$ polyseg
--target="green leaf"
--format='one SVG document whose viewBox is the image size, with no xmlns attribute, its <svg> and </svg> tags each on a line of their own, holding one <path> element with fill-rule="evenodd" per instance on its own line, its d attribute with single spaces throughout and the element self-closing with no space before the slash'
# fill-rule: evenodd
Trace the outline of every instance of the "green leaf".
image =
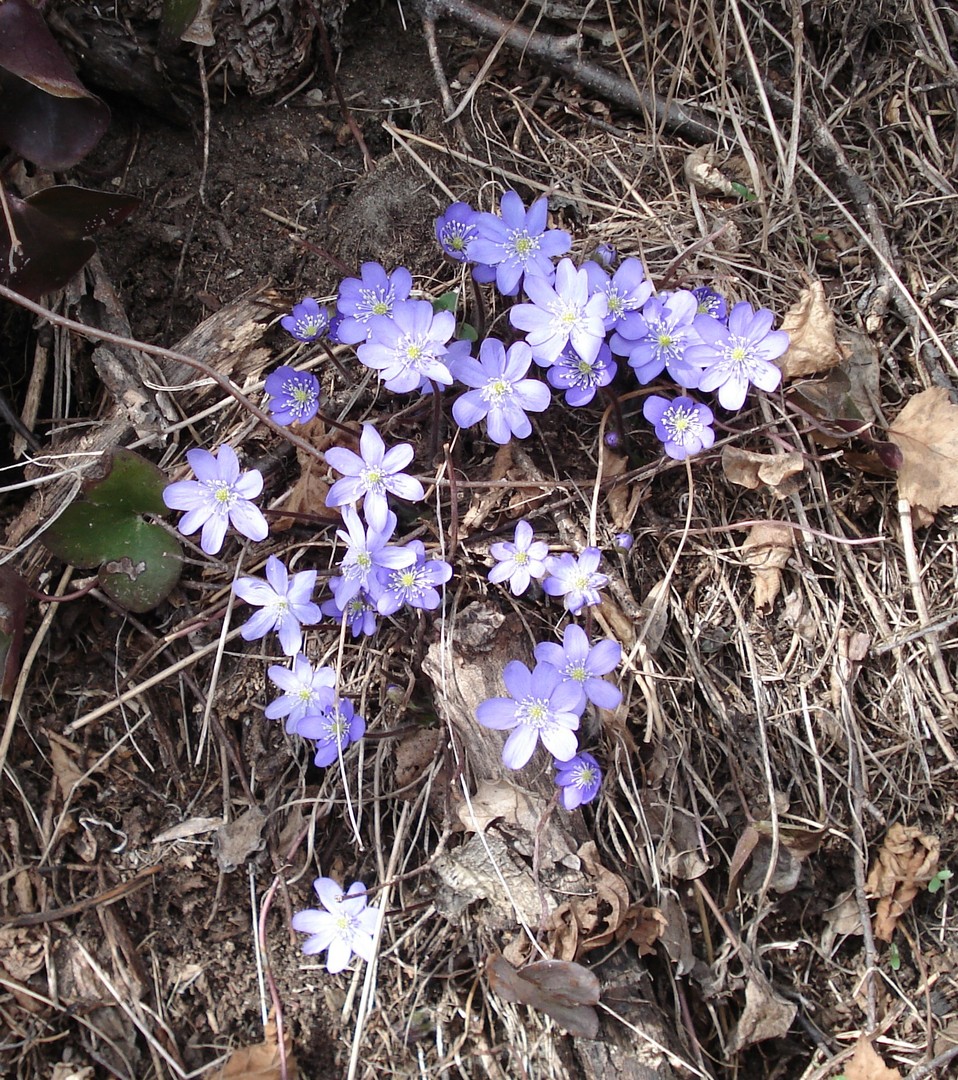
<svg viewBox="0 0 958 1080">
<path fill-rule="evenodd" d="M 458 303 L 459 295 L 457 290 L 452 290 L 445 293 L 432 301 L 434 313 L 438 313 L 442 311 L 450 311 L 455 312 Z"/>
<path fill-rule="evenodd" d="M 935 875 L 929 882 L 927 886 L 928 892 L 935 894 L 943 887 L 945 883 L 953 877 L 953 873 L 947 869 L 943 869 L 938 871 Z"/>
<path fill-rule="evenodd" d="M 732 181 L 730 186 L 737 195 L 746 201 L 755 201 L 757 196 L 745 185 L 739 182 Z"/>
<path fill-rule="evenodd" d="M 478 340 L 478 334 L 476 329 L 471 324 L 465 323 L 461 323 L 459 329 L 458 336 L 460 339 L 474 342 Z"/>
<path fill-rule="evenodd" d="M 146 459 L 131 451 L 121 448 L 115 448 L 107 464 L 107 473 L 100 479 L 96 479 L 85 491 L 86 498 L 95 505 L 114 508 L 135 513 L 149 513 L 165 516 L 168 511 L 162 496 L 168 481 L 163 471 Z"/>
<path fill-rule="evenodd" d="M 897 944 L 892 942 L 889 949 L 889 965 L 892 970 L 897 972 L 901 966 L 901 959 L 899 950 Z"/>
<path fill-rule="evenodd" d="M 43 535 L 43 542 L 54 555 L 78 567 L 99 567 L 99 578 L 104 591 L 129 611 L 142 612 L 155 607 L 166 597 L 178 581 L 182 566 L 182 550 L 177 540 L 161 526 L 143 521 L 142 513 L 165 515 L 167 510 L 161 496 L 167 481 L 162 471 L 145 459 L 128 450 L 118 448 L 103 455 L 94 472 L 84 485 L 83 496 L 74 501 Z"/>
<path fill-rule="evenodd" d="M 104 591 L 127 610 L 140 613 L 150 610 L 166 598 L 178 582 L 182 567 L 182 550 L 176 539 L 161 527 L 136 518 L 127 520 L 115 539 L 117 553 L 101 565 L 98 576 Z"/>
</svg>

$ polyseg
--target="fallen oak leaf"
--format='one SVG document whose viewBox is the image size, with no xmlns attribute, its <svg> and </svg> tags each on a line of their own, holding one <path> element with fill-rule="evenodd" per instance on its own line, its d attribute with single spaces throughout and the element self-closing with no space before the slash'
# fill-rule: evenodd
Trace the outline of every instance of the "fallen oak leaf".
<svg viewBox="0 0 958 1080">
<path fill-rule="evenodd" d="M 958 505 L 958 407 L 952 404 L 947 390 L 939 386 L 922 391 L 908 400 L 887 434 L 901 452 L 903 460 L 898 475 L 898 494 L 911 505 L 915 524 L 920 527 L 930 525 L 940 507 Z"/>
</svg>

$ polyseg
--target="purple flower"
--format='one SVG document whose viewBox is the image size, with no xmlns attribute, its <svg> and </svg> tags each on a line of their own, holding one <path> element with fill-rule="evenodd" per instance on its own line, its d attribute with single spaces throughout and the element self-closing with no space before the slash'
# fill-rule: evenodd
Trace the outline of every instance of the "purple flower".
<svg viewBox="0 0 958 1080">
<path fill-rule="evenodd" d="M 282 365 L 265 378 L 264 390 L 269 397 L 268 407 L 276 423 L 286 426 L 296 423 L 304 424 L 313 418 L 318 411 L 320 402 L 320 383 L 316 376 L 311 373 L 298 371 L 290 366 Z"/>
<path fill-rule="evenodd" d="M 573 407 L 583 406 L 591 402 L 595 395 L 597 388 L 609 385 L 616 375 L 617 365 L 613 360 L 609 347 L 603 342 L 594 361 L 590 362 L 581 357 L 572 348 L 567 348 L 553 365 L 546 370 L 547 381 L 554 387 L 564 391 L 566 403 Z"/>
<path fill-rule="evenodd" d="M 345 620 L 354 639 L 360 635 L 371 636 L 377 629 L 376 607 L 368 593 L 363 589 L 344 602 L 343 606 L 339 605 L 338 595 L 345 583 L 345 578 L 331 578 L 330 587 L 334 597 L 322 603 L 321 610 L 324 615 L 332 618 L 341 624 Z"/>
<path fill-rule="evenodd" d="M 696 297 L 697 305 L 697 314 L 704 314 L 725 322 L 727 315 L 727 303 L 724 297 L 715 290 L 707 286 L 701 286 L 692 290 L 692 294 Z"/>
<path fill-rule="evenodd" d="M 701 371 L 700 367 L 691 364 L 686 357 L 687 348 L 701 340 L 693 326 L 697 305 L 695 297 L 685 289 L 648 299 L 639 315 L 634 312 L 626 315 L 610 339 L 612 353 L 627 357 L 640 383 L 646 384 L 665 370 L 679 386 L 689 389 L 697 387 Z"/>
<path fill-rule="evenodd" d="M 655 434 L 662 443 L 666 454 L 673 459 L 682 460 L 712 446 L 716 436 L 710 426 L 715 418 L 708 407 L 683 395 L 671 401 L 657 395 L 650 395 L 643 404 L 643 414 L 655 427 Z"/>
<path fill-rule="evenodd" d="M 296 724 L 308 714 L 320 712 L 333 702 L 336 677 L 334 669 L 328 666 L 314 668 L 301 652 L 294 657 L 291 669 L 281 665 L 273 665 L 268 668 L 268 675 L 271 681 L 284 692 L 266 706 L 265 715 L 268 719 L 287 718 L 286 725 L 287 731 L 294 731 Z"/>
<path fill-rule="evenodd" d="M 586 270 L 577 270 L 571 259 L 561 259 L 556 271 L 554 287 L 544 278 L 531 274 L 525 278 L 524 289 L 532 302 L 514 305 L 510 311 L 510 321 L 514 327 L 524 331 L 534 359 L 543 366 L 554 364 L 568 344 L 588 363 L 595 361 L 605 336 L 604 320 L 608 310 L 605 292 L 590 293 L 589 276 Z"/>
<path fill-rule="evenodd" d="M 568 761 L 554 760 L 556 772 L 555 783 L 560 789 L 560 800 L 565 809 L 571 811 L 593 800 L 598 793 L 602 780 L 602 772 L 594 757 L 586 752 L 581 752 Z"/>
<path fill-rule="evenodd" d="M 593 259 L 597 265 L 606 270 L 610 269 L 618 257 L 617 249 L 612 245 L 601 241 L 596 247 L 593 254 Z"/>
<path fill-rule="evenodd" d="M 404 393 L 417 389 L 424 380 L 433 380 L 443 385 L 450 385 L 453 379 L 443 358 L 447 351 L 446 344 L 455 332 L 455 315 L 449 311 L 434 312 L 432 304 L 427 301 L 406 300 L 396 304 L 390 317 L 376 316 L 370 320 L 370 333 L 368 341 L 357 348 L 357 356 L 364 365 L 379 371 L 387 389 L 397 393 Z"/>
<path fill-rule="evenodd" d="M 543 412 L 550 403 L 550 389 L 538 380 L 525 378 L 532 361 L 531 348 L 524 342 L 516 342 L 507 351 L 498 339 L 486 338 L 481 342 L 479 359 L 465 358 L 454 362 L 453 371 L 456 379 L 474 388 L 461 395 L 453 404 L 453 417 L 461 427 L 469 427 L 485 419 L 488 436 L 496 443 L 506 444 L 514 434 L 518 438 L 527 437 L 533 429 L 527 415 L 526 411 Z"/>
<path fill-rule="evenodd" d="M 346 530 L 337 530 L 337 535 L 348 547 L 340 565 L 343 583 L 337 586 L 336 601 L 341 610 L 362 589 L 369 593 L 371 598 L 377 599 L 381 590 L 377 577 L 379 569 L 397 569 L 408 566 L 415 561 L 415 552 L 407 547 L 388 545 L 388 541 L 395 529 L 397 521 L 395 514 L 388 510 L 386 524 L 383 528 L 364 527 L 355 509 L 346 505 L 341 511 Z"/>
<path fill-rule="evenodd" d="M 407 299 L 412 289 L 412 276 L 406 268 L 400 267 L 388 275 L 383 267 L 374 261 L 362 264 L 360 278 L 346 278 L 341 283 L 337 300 L 337 308 L 342 317 L 337 327 L 337 339 L 344 344 L 357 344 L 367 339 L 372 317 L 391 315 L 397 303 Z"/>
<path fill-rule="evenodd" d="M 327 310 L 321 307 L 313 297 L 306 297 L 301 303 L 293 306 L 291 314 L 283 317 L 280 321 L 284 329 L 298 341 L 306 343 L 312 342 L 321 336 L 328 327 L 329 323 L 329 318 Z"/>
<path fill-rule="evenodd" d="M 729 315 L 727 326 L 706 314 L 695 317 L 694 326 L 703 344 L 692 346 L 687 350 L 687 360 L 704 370 L 699 379 L 698 388 L 704 391 L 717 391 L 720 404 L 731 412 L 740 409 L 744 403 L 750 383 L 767 392 L 775 391 L 781 380 L 781 370 L 773 362 L 789 348 L 788 332 L 771 330 L 775 316 L 770 310 L 762 308 L 755 312 L 746 301 L 734 305 Z"/>
<path fill-rule="evenodd" d="M 187 537 L 202 527 L 200 546 L 206 554 L 215 555 L 221 550 L 228 524 L 250 540 L 261 541 L 268 535 L 268 525 L 262 513 L 250 500 L 262 493 L 263 475 L 256 469 L 240 473 L 237 455 L 231 447 L 225 444 L 219 448 L 218 456 L 203 449 L 187 450 L 187 459 L 197 479 L 177 481 L 167 486 L 163 492 L 164 503 L 169 508 L 187 512 L 178 525 L 179 532 Z"/>
<path fill-rule="evenodd" d="M 534 654 L 537 661 L 552 664 L 564 678 L 579 687 L 581 695 L 581 704 L 584 709 L 587 700 L 601 708 L 609 710 L 615 709 L 622 700 L 621 691 L 601 677 L 616 669 L 621 659 L 621 645 L 612 639 L 604 639 L 591 646 L 587 635 L 581 627 L 571 623 L 565 627 L 562 646 L 554 642 L 540 642 L 535 647 Z"/>
<path fill-rule="evenodd" d="M 380 615 L 391 615 L 404 605 L 425 610 L 434 610 L 440 605 L 441 597 L 437 588 L 450 580 L 454 568 L 444 560 L 426 560 L 424 546 L 421 541 L 414 540 L 405 546 L 415 553 L 415 561 L 407 567 L 379 572 L 379 581 L 382 591 L 377 600 L 377 609 Z"/>
<path fill-rule="evenodd" d="M 368 907 L 365 886 L 360 882 L 355 882 L 344 895 L 340 886 L 333 879 L 322 877 L 313 881 L 314 888 L 324 910 L 310 909 L 293 914 L 291 925 L 295 930 L 311 935 L 303 946 L 303 952 L 309 956 L 327 950 L 327 971 L 331 974 L 339 973 L 347 967 L 354 952 L 369 963 L 373 958 L 374 941 L 379 913 L 377 909 Z"/>
<path fill-rule="evenodd" d="M 651 282 L 646 279 L 644 268 L 640 260 L 633 258 L 626 258 L 611 278 L 597 262 L 586 262 L 582 268 L 587 272 L 591 289 L 595 292 L 601 292 L 607 297 L 607 313 L 604 322 L 606 332 L 617 329 L 629 312 L 640 310 L 651 296 L 653 288 Z"/>
<path fill-rule="evenodd" d="M 598 548 L 586 547 L 577 558 L 570 553 L 565 553 L 560 556 L 550 556 L 546 563 L 547 575 L 543 583 L 543 589 L 548 595 L 563 596 L 565 609 L 576 614 L 582 607 L 600 604 L 601 598 L 598 591 L 608 583 L 607 576 L 597 572 L 602 555 Z"/>
<path fill-rule="evenodd" d="M 400 444 L 386 451 L 384 442 L 372 424 L 364 424 L 360 440 L 360 456 L 347 448 L 333 447 L 325 452 L 325 462 L 345 476 L 333 484 L 326 498 L 326 506 L 336 507 L 363 499 L 364 516 L 370 526 L 380 529 L 385 527 L 388 513 L 387 492 L 411 501 L 418 501 L 424 499 L 424 489 L 419 481 L 401 471 L 415 457 L 411 444 Z"/>
<path fill-rule="evenodd" d="M 321 610 L 311 599 L 318 572 L 313 570 L 299 572 L 290 577 L 284 563 L 273 554 L 267 558 L 265 569 L 267 582 L 251 577 L 243 577 L 234 582 L 233 590 L 236 595 L 250 604 L 262 608 L 240 627 L 242 637 L 248 641 L 261 638 L 274 629 L 278 632 L 281 646 L 285 655 L 294 656 L 301 651 L 302 643 L 301 624 L 312 625 L 321 620 Z"/>
<path fill-rule="evenodd" d="M 553 271 L 552 258 L 565 254 L 571 247 L 571 237 L 565 230 L 547 230 L 548 203 L 546 197 L 540 198 L 526 211 L 518 194 L 513 191 L 503 193 L 500 205 L 501 218 L 489 213 L 478 213 L 475 222 L 479 236 L 469 244 L 468 259 L 495 270 L 495 281 L 500 292 L 507 296 L 517 295 L 524 274 L 538 274 L 551 281 Z M 487 274 L 473 273 L 477 280 L 492 280 Z"/>
<path fill-rule="evenodd" d="M 460 262 L 468 261 L 467 249 L 470 243 L 479 236 L 476 224 L 477 212 L 466 203 L 461 201 L 452 203 L 444 214 L 437 218 L 435 222 L 436 237 L 444 253 L 453 260 Z"/>
<path fill-rule="evenodd" d="M 622 532 L 615 535 L 613 539 L 614 545 L 617 550 L 626 553 L 630 551 L 634 543 L 634 539 L 632 535 L 626 532 Z"/>
<path fill-rule="evenodd" d="M 502 761 L 510 769 L 520 769 L 529 761 L 540 738 L 547 750 L 560 760 L 567 760 L 575 755 L 578 747 L 576 734 L 582 709 L 579 688 L 566 681 L 551 664 L 537 663 L 532 673 L 521 661 L 510 661 L 503 670 L 503 679 L 510 696 L 487 699 L 476 708 L 477 722 L 486 727 L 499 730 L 513 729 L 503 748 Z"/>
<path fill-rule="evenodd" d="M 321 767 L 327 767 L 337 760 L 348 746 L 362 738 L 365 733 L 366 725 L 363 717 L 355 713 L 353 705 L 345 698 L 336 703 L 331 702 L 322 712 L 305 715 L 293 726 L 287 725 L 287 730 L 314 741 L 315 745 L 314 765 Z"/>
<path fill-rule="evenodd" d="M 532 526 L 525 520 L 520 520 L 516 525 L 513 542 L 495 542 L 490 547 L 490 553 L 497 563 L 489 572 L 488 579 L 491 583 L 497 584 L 508 580 L 513 595 L 522 595 L 528 588 L 532 578 L 541 579 L 545 574 L 545 560 L 548 556 L 548 545 L 543 541 L 535 541 Z"/>
</svg>

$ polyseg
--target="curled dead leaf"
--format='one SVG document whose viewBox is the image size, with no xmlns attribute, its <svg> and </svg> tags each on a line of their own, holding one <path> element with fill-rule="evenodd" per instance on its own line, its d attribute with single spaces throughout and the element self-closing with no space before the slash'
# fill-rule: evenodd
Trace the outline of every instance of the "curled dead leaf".
<svg viewBox="0 0 958 1080">
<path fill-rule="evenodd" d="M 780 522 L 763 522 L 752 527 L 742 547 L 743 560 L 753 569 L 754 603 L 756 611 L 767 612 L 771 609 L 780 591 L 782 578 L 781 571 L 787 564 L 793 550 L 793 533 L 790 527 Z"/>
<path fill-rule="evenodd" d="M 836 340 L 834 316 L 825 297 L 824 287 L 820 281 L 813 281 L 801 294 L 798 300 L 783 317 L 781 329 L 789 333 L 790 343 L 788 351 L 776 362 L 785 379 L 823 372 L 837 365 L 843 357 Z"/>
<path fill-rule="evenodd" d="M 900 496 L 911 504 L 914 523 L 919 527 L 929 525 L 940 507 L 958 505 L 958 406 L 952 404 L 947 389 L 936 387 L 922 391 L 910 399 L 899 414 L 887 435 L 901 452 L 903 460 L 898 473 L 898 488 Z"/>
<path fill-rule="evenodd" d="M 745 1008 L 729 1038 L 729 1052 L 734 1054 L 755 1043 L 774 1038 L 780 1038 L 786 1035 L 797 1012 L 797 1005 L 785 1000 L 775 993 L 770 983 L 756 969 L 749 974 L 745 992 Z"/>
<path fill-rule="evenodd" d="M 572 898 L 571 905 L 580 932 L 579 954 L 604 946 L 612 940 L 625 918 L 629 907 L 629 897 L 627 885 L 621 877 L 606 868 L 599 860 L 598 851 L 594 842 L 590 841 L 577 851 L 583 866 L 595 888 L 595 892 L 589 896 Z"/>
<path fill-rule="evenodd" d="M 713 146 L 701 146 L 686 157 L 684 165 L 684 173 L 687 180 L 699 193 L 707 196 L 716 195 L 733 195 L 737 193 L 732 182 L 714 163 L 716 150 Z"/>
<path fill-rule="evenodd" d="M 936 837 L 924 834 L 917 827 L 909 827 L 896 823 L 890 827 L 866 881 L 866 894 L 878 899 L 874 919 L 874 935 L 885 942 L 891 941 L 899 919 L 907 912 L 920 888 L 924 888 L 937 872 L 940 855 L 940 840 Z"/>
<path fill-rule="evenodd" d="M 613 531 L 618 532 L 628 531 L 636 514 L 641 496 L 641 491 L 638 485 L 631 485 L 625 482 L 614 484 L 610 483 L 616 478 L 625 475 L 630 467 L 627 456 L 607 447 L 603 447 L 601 457 L 601 470 L 602 480 L 607 483 L 604 488 L 607 492 L 607 501 L 610 511 Z"/>
<path fill-rule="evenodd" d="M 769 455 L 744 450 L 728 444 L 723 449 L 721 458 L 724 475 L 732 483 L 753 490 L 763 485 L 767 486 L 777 498 L 785 498 L 795 493 L 800 485 L 799 478 L 804 469 L 804 460 L 802 454 L 797 452 Z"/>
</svg>

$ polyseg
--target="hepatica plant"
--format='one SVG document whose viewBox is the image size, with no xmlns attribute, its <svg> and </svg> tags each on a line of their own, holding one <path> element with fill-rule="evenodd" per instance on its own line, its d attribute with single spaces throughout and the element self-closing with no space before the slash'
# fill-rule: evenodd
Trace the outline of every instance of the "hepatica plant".
<svg viewBox="0 0 958 1080">
<path fill-rule="evenodd" d="M 641 262 L 600 244 L 593 259 L 575 262 L 569 232 L 549 227 L 546 197 L 526 206 L 517 192 L 506 191 L 497 213 L 479 211 L 459 200 L 434 222 L 438 248 L 460 276 L 471 272 L 476 284 L 474 312 L 458 311 L 460 289 L 430 302 L 408 269 L 368 262 L 339 285 L 334 316 L 309 296 L 280 321 L 304 356 L 322 338 L 352 349 L 356 362 L 385 392 L 409 397 L 420 413 L 431 409 L 438 441 L 444 413 L 460 428 L 453 445 L 487 444 L 483 453 L 531 435 L 548 409 L 596 410 L 597 398 L 642 397 L 641 452 L 679 461 L 707 454 L 713 446 L 715 414 L 702 395 L 716 394 L 713 407 L 735 413 L 754 390 L 772 392 L 782 378 L 775 362 L 789 345 L 770 310 L 735 304 L 708 286 L 656 291 Z M 264 706 L 267 719 L 284 721 L 287 733 L 309 740 L 314 766 L 345 768 L 366 731 L 366 720 L 340 692 L 334 667 L 312 663 L 315 638 L 349 633 L 356 647 L 388 620 L 424 621 L 442 612 L 448 584 L 469 567 L 445 561 L 434 529 L 404 540 L 398 516 L 426 497 L 425 468 L 412 441 L 389 443 L 367 417 L 358 439 L 340 438 L 325 450 L 328 507 L 340 515 L 331 562 L 311 566 L 308 551 L 267 555 L 263 577 L 240 576 L 233 592 L 253 609 L 241 627 L 243 637 L 279 657 L 267 670 L 279 693 Z M 546 604 L 563 625 L 557 639 L 536 642 L 532 655 L 512 659 L 501 672 L 505 693 L 478 704 L 475 720 L 491 732 L 503 732 L 502 761 L 509 770 L 533 765 L 540 743 L 555 772 L 555 800 L 566 812 L 576 812 L 601 797 L 602 768 L 595 752 L 579 744 L 587 712 L 600 721 L 624 705 L 614 676 L 623 658 L 619 642 L 593 636 L 593 614 L 609 582 L 601 546 L 566 551 L 525 517 L 489 545 L 491 568 L 479 588 L 509 590 L 511 604 Z M 192 473 L 136 501 L 127 488 L 91 487 L 76 510 L 54 533 L 66 553 L 90 522 L 104 522 L 103 543 L 116 524 L 137 535 L 152 528 L 142 514 L 181 510 L 180 533 L 198 536 L 203 553 L 224 558 L 239 542 L 266 542 L 270 528 L 258 503 L 265 484 L 259 471 L 243 468 L 234 449 L 224 444 L 215 452 L 195 448 L 186 454 Z M 358 882 L 345 891 L 331 878 L 319 877 L 314 885 L 322 907 L 295 914 L 292 926 L 307 934 L 305 953 L 326 952 L 329 973 L 341 972 L 355 955 L 370 960 L 377 917 Z M 292 427 L 321 415 L 322 390 L 317 375 L 283 363 L 265 377 L 265 402 L 278 424 Z M 496 316 L 497 335 L 473 340 L 486 321 L 483 296 L 509 308 Z M 622 533 L 607 542 L 617 564 L 627 558 L 633 537 Z M 82 554 L 91 563 L 125 556 L 113 546 Z M 619 425 L 607 432 L 606 446 L 622 448 L 629 438 Z M 321 596 L 319 570 L 329 570 Z"/>
<path fill-rule="evenodd" d="M 165 516 L 168 511 L 162 498 L 167 478 L 155 465 L 129 450 L 116 449 L 103 454 L 84 482 L 81 494 L 42 535 L 43 544 L 59 558 L 80 568 L 97 568 L 100 585 L 107 594 L 123 607 L 134 612 L 147 612 L 167 597 L 179 580 L 182 567 L 182 547 L 168 530 L 143 516 Z"/>
</svg>

